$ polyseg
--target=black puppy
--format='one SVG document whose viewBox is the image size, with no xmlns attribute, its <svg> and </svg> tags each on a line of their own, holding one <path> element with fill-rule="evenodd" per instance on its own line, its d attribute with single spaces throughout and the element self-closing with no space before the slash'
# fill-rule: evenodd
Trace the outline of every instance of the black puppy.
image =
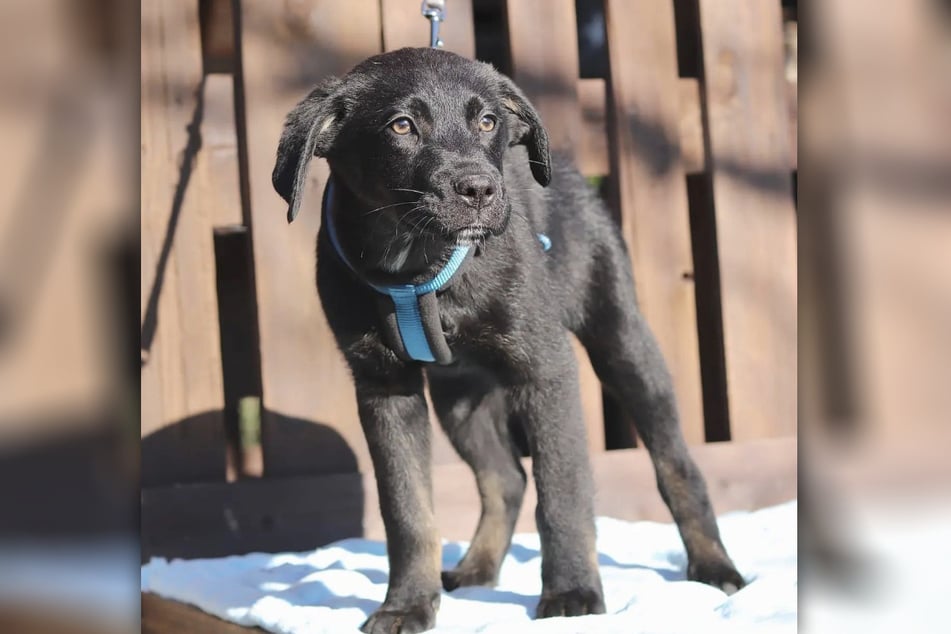
<svg viewBox="0 0 951 634">
<path fill-rule="evenodd" d="M 543 589 L 537 616 L 597 614 L 605 611 L 596 558 L 592 484 L 570 331 L 582 341 L 603 384 L 626 406 L 654 462 L 660 492 L 676 520 L 688 553 L 688 577 L 732 592 L 745 584 L 723 548 L 702 476 L 688 454 L 679 425 L 671 380 L 657 345 L 637 307 L 628 255 L 615 222 L 568 161 L 550 160 L 547 135 L 536 111 L 515 84 L 488 65 L 436 49 L 404 49 L 365 60 L 343 78 L 326 80 L 289 114 L 278 151 L 272 183 L 289 205 L 288 219 L 295 217 L 311 156 L 326 157 L 331 168 L 318 243 L 318 289 L 327 318 L 353 373 L 361 421 L 373 460 L 388 543 L 390 579 L 385 602 L 362 627 L 365 632 L 417 632 L 433 627 L 441 588 L 494 583 L 508 547 L 527 481 L 513 440 L 516 432 L 527 438 L 538 492 L 537 524 L 541 539 Z M 424 390 L 424 372 L 438 417 L 457 451 L 475 472 L 483 510 L 471 547 L 456 569 L 440 574 L 440 545 L 432 508 L 430 433 Z"/>
</svg>

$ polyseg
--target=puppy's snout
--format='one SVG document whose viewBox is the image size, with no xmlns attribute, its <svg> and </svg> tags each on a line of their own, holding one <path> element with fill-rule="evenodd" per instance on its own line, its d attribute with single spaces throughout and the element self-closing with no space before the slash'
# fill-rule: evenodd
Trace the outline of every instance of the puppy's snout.
<svg viewBox="0 0 951 634">
<path fill-rule="evenodd" d="M 455 191 L 465 203 L 476 208 L 480 208 L 488 205 L 495 199 L 496 193 L 498 188 L 493 178 L 487 174 L 470 174 L 458 178 L 453 181 L 453 187 Z"/>
</svg>

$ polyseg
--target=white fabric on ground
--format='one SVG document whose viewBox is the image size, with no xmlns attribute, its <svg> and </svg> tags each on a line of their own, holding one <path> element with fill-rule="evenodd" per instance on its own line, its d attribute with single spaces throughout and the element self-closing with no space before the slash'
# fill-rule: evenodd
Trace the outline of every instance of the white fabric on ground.
<svg viewBox="0 0 951 634">
<path fill-rule="evenodd" d="M 727 514 L 718 520 L 723 541 L 741 573 L 751 582 L 746 588 L 729 597 L 716 588 L 685 580 L 686 557 L 675 525 L 650 522 L 630 522 L 598 517 L 598 550 L 607 610 L 606 615 L 532 620 L 541 588 L 538 534 L 517 534 L 502 567 L 499 585 L 494 588 L 463 588 L 443 594 L 434 632 L 445 634 L 564 633 L 587 632 L 707 634 L 713 632 L 796 632 L 797 617 L 797 505 L 794 501 L 762 510 Z M 283 634 L 312 634 L 354 632 L 385 597 L 388 567 L 384 543 L 362 539 L 347 539 L 310 552 L 250 555 L 191 561 L 154 559 L 141 569 L 141 590 L 194 605 L 222 619 Z M 443 568 L 452 568 L 466 550 L 463 542 L 445 542 L 443 550 Z"/>
</svg>

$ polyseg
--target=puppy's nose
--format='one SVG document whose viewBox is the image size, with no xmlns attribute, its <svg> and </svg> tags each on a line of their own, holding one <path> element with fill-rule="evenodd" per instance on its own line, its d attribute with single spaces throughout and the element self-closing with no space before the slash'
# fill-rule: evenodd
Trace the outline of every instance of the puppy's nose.
<svg viewBox="0 0 951 634">
<path fill-rule="evenodd" d="M 457 178 L 453 182 L 453 187 L 456 192 L 468 205 L 476 207 L 482 207 L 491 203 L 496 194 L 496 187 L 493 179 L 488 174 L 471 174 Z"/>
</svg>

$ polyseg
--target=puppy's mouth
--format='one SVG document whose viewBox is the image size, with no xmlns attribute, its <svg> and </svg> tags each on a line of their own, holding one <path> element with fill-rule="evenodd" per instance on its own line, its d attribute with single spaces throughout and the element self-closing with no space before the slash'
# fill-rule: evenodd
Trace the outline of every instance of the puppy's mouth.
<svg viewBox="0 0 951 634">
<path fill-rule="evenodd" d="M 491 234 L 490 230 L 482 225 L 471 225 L 460 229 L 454 232 L 453 237 L 457 246 L 471 246 L 484 241 Z"/>
<path fill-rule="evenodd" d="M 397 215 L 397 223 L 412 236 L 421 238 L 438 237 L 445 241 L 462 246 L 484 243 L 489 237 L 500 235 L 507 224 L 507 207 L 503 204 L 494 205 L 490 208 L 479 210 L 477 214 L 470 209 L 445 208 L 443 201 L 427 201 L 422 197 L 416 209 L 408 213 Z"/>
</svg>

